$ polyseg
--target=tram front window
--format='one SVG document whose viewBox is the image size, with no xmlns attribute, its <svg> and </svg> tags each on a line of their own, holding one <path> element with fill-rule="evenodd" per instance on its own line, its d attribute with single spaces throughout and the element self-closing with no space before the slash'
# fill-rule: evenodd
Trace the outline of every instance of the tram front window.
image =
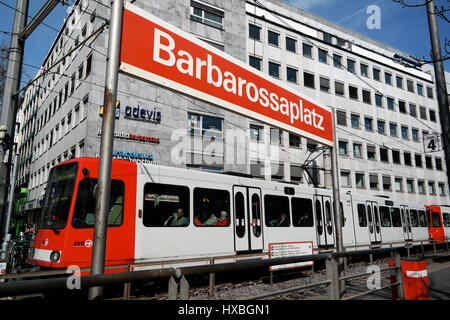
<svg viewBox="0 0 450 320">
<path fill-rule="evenodd" d="M 53 168 L 50 173 L 47 188 L 44 205 L 41 226 L 44 229 L 61 229 L 65 227 L 67 222 L 77 172 L 77 163 L 71 163 L 69 164 L 63 165 Z"/>
</svg>

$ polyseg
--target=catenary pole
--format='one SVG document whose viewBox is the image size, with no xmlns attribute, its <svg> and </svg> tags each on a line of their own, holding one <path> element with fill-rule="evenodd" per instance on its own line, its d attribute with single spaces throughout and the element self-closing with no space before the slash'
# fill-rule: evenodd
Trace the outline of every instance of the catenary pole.
<svg viewBox="0 0 450 320">
<path fill-rule="evenodd" d="M 107 228 L 110 194 L 113 146 L 114 138 L 115 116 L 115 108 L 117 96 L 118 75 L 120 60 L 121 31 L 122 26 L 123 6 L 123 0 L 113 0 L 111 7 L 110 25 L 108 45 L 108 53 L 104 95 L 104 111 L 102 125 L 102 132 L 100 146 L 100 160 L 96 200 L 95 215 L 94 237 L 92 253 L 91 274 L 100 274 L 104 273 L 106 250 Z M 89 289 L 89 300 L 102 299 L 103 295 L 103 287 L 94 287 Z"/>
<path fill-rule="evenodd" d="M 342 223 L 340 208 L 340 196 L 339 173 L 338 156 L 337 147 L 338 143 L 336 133 L 336 117 L 335 110 L 336 109 L 332 108 L 332 114 L 333 140 L 333 146 L 331 149 L 331 162 L 332 184 L 333 201 L 335 228 L 335 236 L 336 246 L 337 252 L 343 252 L 344 250 L 343 246 Z M 343 268 L 343 258 L 338 258 L 338 264 L 339 276 L 342 276 Z M 339 291 L 342 296 L 343 293 L 343 288 L 345 288 L 341 282 L 339 282 L 340 289 Z"/>
<path fill-rule="evenodd" d="M 437 98 L 439 107 L 440 119 L 442 134 L 443 147 L 445 156 L 447 179 L 448 184 L 450 185 L 450 115 L 448 98 L 441 49 L 438 26 L 437 24 L 434 0 L 427 2 L 427 12 L 429 27 L 430 37 L 432 48 L 437 92 Z M 450 192 L 448 188 L 446 192 Z"/>
<path fill-rule="evenodd" d="M 0 147 L 0 221 L 4 223 L 3 234 L 4 240 L 8 232 L 5 228 L 8 223 L 4 217 L 6 206 L 8 191 L 8 179 L 10 171 L 10 165 L 4 162 L 6 151 L 12 146 L 12 142 L 14 138 L 15 128 L 15 124 L 18 106 L 18 96 L 14 95 L 19 89 L 21 78 L 24 47 L 24 39 L 19 38 L 19 34 L 24 30 L 27 20 L 29 0 L 17 0 L 16 4 L 16 8 L 10 45 L 7 74 L 3 96 L 3 103 L 1 112 L 0 127 L 0 135 L 3 143 Z M 9 140 L 10 146 L 5 148 L 5 142 Z M 12 151 L 14 150 L 10 149 L 9 159 L 11 159 Z"/>
</svg>

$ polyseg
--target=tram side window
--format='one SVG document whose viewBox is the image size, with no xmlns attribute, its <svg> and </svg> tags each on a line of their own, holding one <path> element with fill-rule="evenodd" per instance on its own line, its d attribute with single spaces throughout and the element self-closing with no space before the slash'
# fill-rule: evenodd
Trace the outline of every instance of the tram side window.
<svg viewBox="0 0 450 320">
<path fill-rule="evenodd" d="M 281 196 L 265 195 L 264 199 L 265 205 L 265 222 L 267 227 L 290 227 L 289 201 L 288 197 Z"/>
<path fill-rule="evenodd" d="M 162 184 L 148 183 L 144 185 L 143 223 L 145 227 L 185 227 L 189 225 L 189 188 L 184 186 Z"/>
<path fill-rule="evenodd" d="M 441 223 L 440 216 L 439 212 L 432 211 L 432 227 L 441 227 Z"/>
<path fill-rule="evenodd" d="M 97 179 L 86 178 L 80 181 L 78 191 L 77 199 L 72 222 L 73 227 L 78 229 L 85 228 L 90 228 L 94 227 L 95 221 L 95 206 L 96 202 L 95 195 L 95 187 L 97 183 Z M 119 180 L 111 180 L 111 188 L 108 219 L 108 227 L 120 226 L 123 220 L 124 192 L 125 187 L 123 182 Z"/>
<path fill-rule="evenodd" d="M 400 213 L 400 209 L 398 208 L 391 208 L 391 212 L 392 222 L 393 227 L 402 227 L 401 217 Z"/>
<path fill-rule="evenodd" d="M 381 217 L 381 223 L 382 227 L 391 227 L 392 225 L 391 221 L 391 217 L 389 208 L 384 206 L 380 206 L 379 209 Z"/>
<path fill-rule="evenodd" d="M 418 210 L 419 220 L 419 226 L 422 227 L 426 227 L 428 226 L 425 212 L 424 210 Z"/>
<path fill-rule="evenodd" d="M 367 227 L 367 221 L 365 205 L 363 204 L 358 204 L 357 206 L 358 212 L 359 226 L 362 227 Z"/>
<path fill-rule="evenodd" d="M 443 213 L 444 226 L 446 227 L 450 227 L 450 213 Z"/>
<path fill-rule="evenodd" d="M 293 226 L 296 227 L 313 227 L 314 223 L 313 208 L 311 199 L 299 198 L 291 198 Z"/>
<path fill-rule="evenodd" d="M 228 227 L 230 224 L 230 195 L 228 191 L 224 190 L 220 190 L 200 188 L 194 188 L 194 225 L 201 227 L 203 226 L 208 227 Z"/>
<path fill-rule="evenodd" d="M 412 227 L 419 227 L 418 213 L 417 210 L 413 209 L 410 210 L 411 223 Z"/>
</svg>

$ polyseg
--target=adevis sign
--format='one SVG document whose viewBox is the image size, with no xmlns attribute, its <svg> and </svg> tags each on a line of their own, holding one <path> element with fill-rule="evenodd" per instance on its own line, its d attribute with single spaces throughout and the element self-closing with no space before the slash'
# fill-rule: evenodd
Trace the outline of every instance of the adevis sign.
<svg viewBox="0 0 450 320">
<path fill-rule="evenodd" d="M 214 104 L 218 106 L 291 132 L 299 134 L 326 145 L 333 145 L 332 115 L 329 109 L 301 96 L 296 90 L 279 81 L 268 76 L 233 57 L 129 3 L 126 3 L 123 18 L 121 50 L 121 71 L 125 73 L 157 84 Z"/>
</svg>

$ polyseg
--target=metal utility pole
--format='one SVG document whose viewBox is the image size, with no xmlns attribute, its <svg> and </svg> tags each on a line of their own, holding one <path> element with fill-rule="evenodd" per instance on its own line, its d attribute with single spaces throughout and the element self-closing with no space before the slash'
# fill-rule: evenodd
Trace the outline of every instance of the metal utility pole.
<svg viewBox="0 0 450 320">
<path fill-rule="evenodd" d="M 115 120 L 115 109 L 117 97 L 118 73 L 119 72 L 122 19 L 123 13 L 123 0 L 112 0 L 109 36 L 109 42 L 106 74 L 104 96 L 104 111 L 102 123 L 102 130 L 100 150 L 100 163 L 98 177 L 98 182 L 96 200 L 94 237 L 92 253 L 91 274 L 103 274 L 104 272 L 106 251 L 107 227 L 109 208 L 113 149 Z M 103 287 L 94 287 L 89 289 L 89 300 L 100 299 L 103 297 Z"/>
<path fill-rule="evenodd" d="M 14 94 L 18 92 L 20 84 L 24 49 L 24 39 L 21 39 L 19 35 L 23 32 L 27 21 L 29 0 L 17 0 L 16 6 L 16 10 L 11 39 L 9 56 L 7 74 L 3 96 L 3 104 L 1 112 L 0 127 L 0 139 L 1 143 L 0 152 L 0 211 L 1 217 L 0 222 L 4 219 L 5 207 L 7 200 L 8 188 L 7 184 L 10 170 L 9 166 L 4 161 L 7 150 L 12 151 L 11 147 L 14 136 L 16 116 L 18 107 L 18 96 Z M 5 239 L 8 231 L 4 229 L 3 235 Z M 5 225 L 8 224 L 4 220 Z M 11 152 L 9 157 L 11 159 Z"/>
<path fill-rule="evenodd" d="M 335 110 L 336 109 L 332 108 L 333 138 L 334 136 L 333 146 L 331 150 L 331 165 L 332 181 L 332 185 L 334 204 L 335 235 L 336 246 L 337 252 L 343 252 L 344 250 L 343 244 L 342 221 L 342 217 L 340 207 L 340 194 L 339 175 L 338 156 L 338 152 L 337 147 L 338 145 L 336 133 L 336 115 Z M 339 276 L 342 276 L 344 263 L 343 258 L 338 258 L 338 264 Z M 343 294 L 343 289 L 345 287 L 340 281 L 340 294 Z"/>
<path fill-rule="evenodd" d="M 2 245 L 2 249 L 3 253 L 1 257 L 1 259 L 5 259 L 6 257 L 6 253 L 8 246 L 8 240 L 6 236 L 8 232 L 10 225 L 11 218 L 13 210 L 14 200 L 15 186 L 15 182 L 17 174 L 18 168 L 18 156 L 16 153 L 13 157 L 13 172 L 10 185 L 8 204 L 7 214 L 6 215 L 5 228 L 6 232 L 5 233 L 5 237 Z M 13 150 L 10 151 L 13 152 Z"/>
<path fill-rule="evenodd" d="M 432 46 L 434 65 L 437 93 L 437 98 L 439 107 L 440 119 L 442 131 L 442 138 L 445 156 L 447 179 L 449 186 L 450 184 L 450 114 L 445 77 L 441 50 L 439 32 L 436 17 L 434 0 L 432 0 L 427 2 L 427 11 L 430 35 L 430 38 Z"/>
</svg>

